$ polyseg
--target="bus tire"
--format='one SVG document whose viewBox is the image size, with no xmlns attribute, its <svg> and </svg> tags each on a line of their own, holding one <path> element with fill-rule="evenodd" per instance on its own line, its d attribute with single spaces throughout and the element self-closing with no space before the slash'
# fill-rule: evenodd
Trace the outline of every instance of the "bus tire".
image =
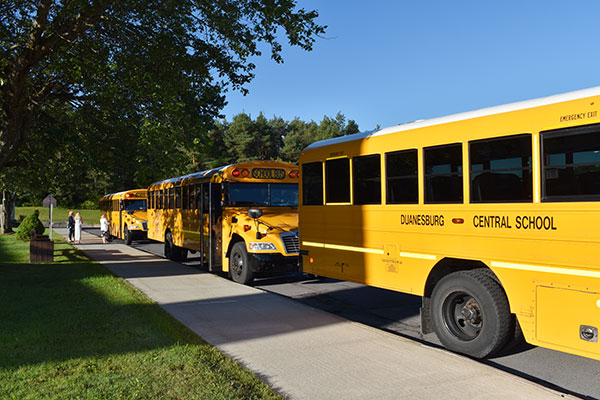
<svg viewBox="0 0 600 400">
<path fill-rule="evenodd" d="M 443 345 L 450 350 L 478 358 L 482 358 L 492 355 L 503 347 L 514 329 L 512 324 L 510 310 L 507 298 L 501 286 L 487 274 L 480 269 L 465 271 L 459 271 L 448 275 L 440 280 L 433 290 L 432 297 L 432 324 L 438 338 Z"/>
<path fill-rule="evenodd" d="M 188 249 L 181 247 L 179 247 L 177 248 L 178 252 L 178 258 L 177 256 L 178 261 L 186 261 L 188 257 Z"/>
<path fill-rule="evenodd" d="M 511 327 L 509 332 L 509 336 L 507 342 L 504 346 L 501 351 L 502 354 L 509 354 L 515 351 L 519 351 L 526 343 L 525 339 L 524 334 L 521 327 L 515 314 L 511 314 Z"/>
<path fill-rule="evenodd" d="M 133 239 L 133 235 L 132 234 L 128 228 L 126 224 L 124 230 L 124 236 L 125 242 L 127 245 L 131 245 Z"/>
<path fill-rule="evenodd" d="M 229 261 L 229 269 L 232 280 L 238 283 L 246 285 L 250 284 L 254 278 L 254 270 L 244 242 L 241 241 L 234 244 L 231 250 Z"/>
<path fill-rule="evenodd" d="M 164 257 L 170 260 L 174 260 L 175 258 L 175 246 L 173 245 L 173 241 L 171 232 L 167 232 L 165 235 L 164 248 Z"/>
</svg>

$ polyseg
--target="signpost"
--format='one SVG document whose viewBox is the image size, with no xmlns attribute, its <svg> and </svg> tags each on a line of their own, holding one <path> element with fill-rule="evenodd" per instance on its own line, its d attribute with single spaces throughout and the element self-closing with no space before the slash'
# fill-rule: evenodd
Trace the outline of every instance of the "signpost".
<svg viewBox="0 0 600 400">
<path fill-rule="evenodd" d="M 45 207 L 49 207 L 49 239 L 52 240 L 52 221 L 53 207 L 57 207 L 57 201 L 52 195 L 48 195 L 47 197 L 43 199 L 43 206 Z"/>
</svg>

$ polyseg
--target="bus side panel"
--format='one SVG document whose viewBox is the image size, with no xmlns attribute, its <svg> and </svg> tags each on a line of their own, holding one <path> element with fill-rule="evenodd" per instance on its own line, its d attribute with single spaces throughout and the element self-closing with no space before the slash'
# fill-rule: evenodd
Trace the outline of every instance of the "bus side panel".
<svg viewBox="0 0 600 400">
<path fill-rule="evenodd" d="M 540 211 L 538 203 L 536 211 L 495 210 L 495 214 L 505 217 L 498 226 L 482 227 L 478 216 L 490 214 L 484 210 L 447 209 L 437 212 L 443 217 L 444 225 L 425 226 L 413 224 L 407 226 L 407 215 L 434 215 L 431 211 L 416 208 L 400 211 L 364 206 L 362 210 L 352 206 L 320 206 L 302 207 L 301 231 L 302 249 L 309 252 L 303 259 L 303 270 L 308 273 L 367 284 L 373 286 L 421 295 L 431 268 L 445 257 L 478 261 L 492 269 L 505 289 L 512 312 L 518 315 L 527 342 L 590 357 L 587 349 L 592 345 L 579 337 L 579 325 L 588 325 L 599 328 L 581 313 L 553 313 L 553 297 L 549 295 L 539 296 L 540 279 L 546 285 L 585 288 L 575 294 L 558 290 L 551 293 L 575 309 L 581 293 L 593 293 L 587 301 L 585 315 L 592 316 L 600 310 L 600 276 L 594 276 L 600 244 L 592 232 L 582 234 L 582 229 L 600 225 L 600 212 Z M 551 221 L 534 228 L 517 224 L 517 218 L 525 216 L 533 218 L 550 216 Z M 462 217 L 464 224 L 452 224 L 452 218 Z M 530 204 L 518 206 L 525 209 L 534 207 Z"/>
<path fill-rule="evenodd" d="M 554 344 L 556 349 L 582 354 L 594 354 L 596 359 L 600 359 L 600 345 L 598 341 L 598 330 L 600 326 L 600 292 L 591 292 L 584 288 L 577 290 L 572 287 L 561 287 L 557 285 L 537 285 L 536 299 L 539 304 L 536 322 L 537 342 L 545 346 L 553 347 Z"/>
<path fill-rule="evenodd" d="M 195 251 L 200 251 L 200 224 L 198 214 L 198 210 L 184 210 L 181 212 L 183 223 L 184 239 L 183 243 L 183 247 Z"/>
<path fill-rule="evenodd" d="M 309 254 L 303 257 L 303 270 L 308 273 L 336 278 L 409 293 L 422 294 L 425 280 L 434 263 L 433 259 L 422 254 L 423 249 L 421 245 L 408 247 L 412 252 L 409 257 L 403 257 L 406 247 L 403 238 L 396 232 L 391 232 L 390 214 L 380 207 L 367 212 L 355 206 L 318 206 L 304 207 L 301 212 L 303 216 L 300 222 L 301 247 Z M 369 229 L 362 229 L 367 219 Z M 416 255 L 415 250 L 421 252 Z"/>
</svg>

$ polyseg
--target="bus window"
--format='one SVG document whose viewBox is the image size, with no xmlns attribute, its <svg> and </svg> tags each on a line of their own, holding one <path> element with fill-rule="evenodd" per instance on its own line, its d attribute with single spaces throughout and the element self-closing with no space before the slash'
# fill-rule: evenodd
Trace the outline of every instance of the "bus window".
<svg viewBox="0 0 600 400">
<path fill-rule="evenodd" d="M 188 190 L 189 186 L 188 185 L 184 185 L 181 187 L 182 195 L 181 208 L 184 209 L 188 209 L 188 200 L 189 202 Z"/>
<path fill-rule="evenodd" d="M 264 183 L 231 183 L 229 186 L 229 204 L 232 206 L 267 206 L 269 202 L 268 197 L 269 196 L 268 189 L 268 185 Z"/>
<path fill-rule="evenodd" d="M 209 186 L 208 188 L 209 183 L 205 183 L 207 184 L 202 184 L 202 194 L 203 202 L 202 206 L 203 210 L 203 213 L 208 213 L 209 209 Z"/>
<path fill-rule="evenodd" d="M 339 158 L 341 159 L 326 160 L 325 164 L 326 194 L 326 203 L 350 203 L 350 164 L 348 158 Z"/>
<path fill-rule="evenodd" d="M 168 191 L 168 209 L 172 209 L 171 210 L 175 208 L 175 203 L 174 199 L 175 193 L 175 188 L 169 188 Z"/>
<path fill-rule="evenodd" d="M 270 184 L 270 206 L 289 206 L 294 207 L 298 206 L 298 184 L 294 183 L 283 184 L 276 184 L 272 183 L 274 184 Z"/>
<path fill-rule="evenodd" d="M 182 209 L 181 194 L 182 187 L 180 186 L 176 186 L 175 189 L 175 208 L 178 209 Z"/>
<path fill-rule="evenodd" d="M 577 201 L 600 200 L 600 124 L 592 125 L 545 132 L 541 132 L 541 140 L 543 160 L 542 183 L 543 201 Z"/>
<path fill-rule="evenodd" d="M 137 211 L 146 210 L 147 207 L 146 200 L 142 199 L 137 199 L 135 200 L 124 200 L 124 210 L 129 211 Z"/>
<path fill-rule="evenodd" d="M 323 171 L 321 162 L 303 164 L 302 169 L 303 191 L 303 205 L 323 205 Z"/>
<path fill-rule="evenodd" d="M 234 206 L 248 206 L 252 207 L 271 206 L 297 206 L 298 189 L 298 185 L 294 183 L 290 184 L 262 183 L 241 183 L 233 182 L 229 184 L 229 205 Z"/>
<path fill-rule="evenodd" d="M 471 202 L 475 203 L 488 202 L 532 202 L 531 157 L 531 134 L 513 136 L 473 141 L 469 143 L 470 173 L 470 183 Z"/>
<path fill-rule="evenodd" d="M 386 200 L 387 204 L 414 204 L 418 203 L 418 172 L 417 149 L 387 153 L 385 154 L 386 174 L 386 182 L 387 186 L 386 195 Z"/>
<path fill-rule="evenodd" d="M 462 162 L 462 144 L 452 144 L 425 148 L 424 152 L 425 176 L 425 203 L 459 203 L 463 201 Z"/>
<path fill-rule="evenodd" d="M 379 154 L 374 155 L 358 156 L 353 158 L 353 184 L 354 204 L 362 205 L 363 204 L 381 204 L 381 167 L 380 160 L 381 158 Z"/>
<path fill-rule="evenodd" d="M 195 203 L 194 208 L 198 210 L 201 210 L 202 192 L 202 184 L 199 183 L 194 185 L 195 195 Z"/>
<path fill-rule="evenodd" d="M 211 203 L 210 207 L 211 213 L 216 216 L 221 214 L 222 206 L 222 187 L 220 183 L 210 183 L 211 187 L 210 186 L 211 194 Z M 213 224 L 218 221 L 210 220 Z"/>
</svg>

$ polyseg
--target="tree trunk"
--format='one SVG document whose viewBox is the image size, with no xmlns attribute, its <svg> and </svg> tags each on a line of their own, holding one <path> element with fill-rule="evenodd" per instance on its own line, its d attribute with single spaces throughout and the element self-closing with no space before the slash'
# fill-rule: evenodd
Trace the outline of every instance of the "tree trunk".
<svg viewBox="0 0 600 400">
<path fill-rule="evenodd" d="M 0 234 L 10 233 L 13 232 L 12 227 L 12 223 L 11 219 L 12 213 L 13 208 L 14 198 L 10 193 L 4 190 L 2 196 L 2 204 L 0 207 Z"/>
</svg>

